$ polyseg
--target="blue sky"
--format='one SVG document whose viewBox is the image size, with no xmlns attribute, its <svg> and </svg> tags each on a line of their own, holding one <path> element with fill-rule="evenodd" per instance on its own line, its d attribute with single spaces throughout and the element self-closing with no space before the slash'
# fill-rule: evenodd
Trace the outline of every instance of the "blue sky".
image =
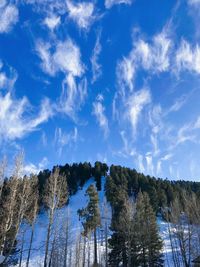
<svg viewBox="0 0 200 267">
<path fill-rule="evenodd" d="M 28 172 L 51 167 L 56 164 L 62 164 L 74 162 L 100 160 L 112 164 L 121 164 L 158 177 L 174 179 L 190 179 L 199 180 L 200 176 L 200 34 L 198 23 L 200 16 L 200 0 L 183 0 L 179 1 L 169 0 L 107 0 L 103 1 L 41 0 L 1 0 L 0 5 L 0 157 L 6 156 L 11 164 L 15 154 L 22 149 L 25 151 L 25 170 Z"/>
</svg>

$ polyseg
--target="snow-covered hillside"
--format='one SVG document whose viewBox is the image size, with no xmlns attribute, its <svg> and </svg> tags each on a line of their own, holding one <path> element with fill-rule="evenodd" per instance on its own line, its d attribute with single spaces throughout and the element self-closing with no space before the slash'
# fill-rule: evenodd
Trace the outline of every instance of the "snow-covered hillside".
<svg viewBox="0 0 200 267">
<path fill-rule="evenodd" d="M 64 224 L 68 223 L 69 227 L 69 248 L 70 250 L 69 255 L 70 267 L 75 266 L 75 261 L 77 250 L 77 241 L 80 240 L 80 245 L 79 249 L 83 251 L 83 240 L 81 237 L 82 225 L 77 214 L 77 210 L 85 207 L 87 203 L 87 199 L 85 195 L 87 188 L 92 184 L 96 184 L 93 178 L 89 179 L 83 187 L 78 190 L 76 194 L 70 197 L 68 205 L 60 209 L 56 214 L 53 226 L 53 232 L 62 232 L 65 226 Z M 43 266 L 44 254 L 48 222 L 48 217 L 46 211 L 42 211 L 39 215 L 36 222 L 34 234 L 34 238 L 32 248 L 30 261 L 29 266 L 32 267 L 38 267 Z M 164 252 L 165 266 L 169 267 L 173 266 L 171 249 L 170 244 L 168 233 L 168 224 L 159 217 L 157 221 L 159 226 L 161 236 L 163 240 L 164 245 L 163 254 Z M 18 236 L 18 245 L 20 248 L 23 240 L 24 245 L 22 259 L 22 266 L 26 266 L 26 261 L 29 242 L 31 233 L 30 229 L 27 225 L 23 225 Z M 99 262 L 103 263 L 105 258 L 105 240 L 104 235 L 100 229 L 98 232 L 98 254 Z M 99 198 L 102 215 L 103 213 L 102 207 L 105 201 L 104 187 L 105 183 L 105 179 L 103 177 L 102 182 L 102 189 L 99 193 Z M 92 241 L 85 244 L 85 250 L 88 252 L 86 257 L 90 257 L 90 261 L 92 262 L 93 256 L 93 252 Z M 106 216 L 106 220 L 109 227 L 111 214 L 109 210 Z M 101 216 L 105 219 L 105 215 Z"/>
<path fill-rule="evenodd" d="M 83 187 L 78 190 L 76 194 L 70 197 L 68 205 L 60 209 L 56 214 L 53 226 L 53 232 L 62 230 L 63 224 L 64 223 L 68 222 L 69 226 L 69 242 L 71 251 L 70 252 L 72 255 L 70 256 L 73 260 L 73 255 L 76 251 L 76 241 L 80 238 L 82 229 L 82 225 L 79 219 L 77 212 L 80 209 L 86 206 L 87 202 L 87 199 L 85 195 L 87 189 L 91 184 L 95 184 L 93 177 L 87 181 Z M 33 244 L 32 246 L 31 257 L 29 265 L 31 267 L 43 266 L 43 261 L 45 246 L 48 222 L 48 217 L 46 211 L 42 211 L 39 215 L 37 219 L 35 227 Z M 27 257 L 28 246 L 30 241 L 31 229 L 27 225 L 23 225 L 18 236 L 18 246 L 21 247 L 22 242 L 24 239 L 23 258 L 26 259 Z M 105 179 L 102 177 L 102 189 L 99 193 L 99 200 L 101 210 L 105 200 L 104 189 Z M 98 233 L 98 241 L 99 248 L 98 250 L 104 253 L 105 245 L 103 248 L 103 238 L 100 230 Z M 93 250 L 91 247 L 90 257 L 92 261 Z M 22 260 L 22 266 L 25 266 L 26 262 Z M 98 255 L 100 259 L 103 255 Z M 108 215 L 107 221 L 110 217 Z"/>
</svg>

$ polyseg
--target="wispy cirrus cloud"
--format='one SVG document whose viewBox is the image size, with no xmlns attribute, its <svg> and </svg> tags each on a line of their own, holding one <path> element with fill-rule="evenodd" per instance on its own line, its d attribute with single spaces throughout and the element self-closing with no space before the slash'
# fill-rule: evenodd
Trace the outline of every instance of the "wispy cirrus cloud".
<svg viewBox="0 0 200 267">
<path fill-rule="evenodd" d="M 55 130 L 54 141 L 54 145 L 57 151 L 59 156 L 61 156 L 64 148 L 65 147 L 68 145 L 69 147 L 75 144 L 77 144 L 76 143 L 78 139 L 78 130 L 75 126 L 74 130 L 68 133 L 67 133 L 61 128 L 56 128 Z"/>
<path fill-rule="evenodd" d="M 38 174 L 38 173 L 46 168 L 47 168 L 48 164 L 49 164 L 49 162 L 47 158 L 48 157 L 44 157 L 37 165 L 30 162 L 24 165 L 23 172 L 24 170 L 24 174 L 28 175 L 33 174 Z"/>
<path fill-rule="evenodd" d="M 76 3 L 70 0 L 67 0 L 66 3 L 69 16 L 70 19 L 76 23 L 76 24 L 80 29 L 89 30 L 91 26 L 96 19 L 97 17 L 95 13 L 95 6 L 93 2 L 82 2 Z"/>
<path fill-rule="evenodd" d="M 105 114 L 105 108 L 102 102 L 103 102 L 103 97 L 102 95 L 98 95 L 95 102 L 93 102 L 93 114 L 94 114 L 96 118 L 98 123 L 99 123 L 100 129 L 101 127 L 104 133 L 104 137 L 106 138 L 108 136 L 109 132 L 108 120 Z"/>
<path fill-rule="evenodd" d="M 176 64 L 178 72 L 185 70 L 185 71 L 194 72 L 198 74 L 200 74 L 200 48 L 198 44 L 197 44 L 194 46 L 193 46 L 185 40 L 182 40 L 179 48 L 176 53 Z"/>
<path fill-rule="evenodd" d="M 55 0 L 21 0 L 22 3 L 32 5 L 32 9 L 36 12 L 50 15 L 48 14 L 62 15 L 66 13 L 66 3 L 65 1 Z"/>
<path fill-rule="evenodd" d="M 52 31 L 60 25 L 61 21 L 61 20 L 60 16 L 54 15 L 56 14 L 52 14 L 50 15 L 45 18 L 43 23 Z"/>
<path fill-rule="evenodd" d="M 35 115 L 35 112 L 32 112 L 33 108 L 29 102 L 28 98 L 25 96 L 19 99 L 14 97 L 13 91 L 13 87 L 17 78 L 16 71 L 11 69 L 13 73 L 12 72 L 10 78 L 4 71 L 4 77 L 3 81 L 1 85 L 2 85 L 3 90 L 0 91 L 0 142 L 4 141 L 2 140 L 8 141 L 22 138 L 27 134 L 31 132 L 36 131 L 41 124 L 47 121 L 53 114 L 53 108 L 48 98 L 43 98 L 41 102 L 41 107 L 40 105 L 39 110 Z"/>
<path fill-rule="evenodd" d="M 92 67 L 92 83 L 94 83 L 102 74 L 102 68 L 98 61 L 99 60 L 99 56 L 102 50 L 102 47 L 100 41 L 101 33 L 99 33 L 98 32 L 96 41 L 92 55 L 90 59 Z"/>
<path fill-rule="evenodd" d="M 108 9 L 112 7 L 114 5 L 124 4 L 131 5 L 133 1 L 131 0 L 105 0 L 105 7 Z"/>
<path fill-rule="evenodd" d="M 4 65 L 2 61 L 0 59 L 0 89 L 5 90 L 5 89 L 8 90 L 12 89 L 17 79 L 17 73 L 14 69 L 10 67 L 6 68 L 4 68 Z"/>
<path fill-rule="evenodd" d="M 126 88 L 133 92 L 135 80 L 136 79 L 138 70 L 142 69 L 148 72 L 150 75 L 157 74 L 168 71 L 170 64 L 170 50 L 172 46 L 172 42 L 170 38 L 166 29 L 163 29 L 163 31 L 155 36 L 148 42 L 143 39 L 139 37 L 133 41 L 133 46 L 128 56 L 124 57 L 118 63 L 116 71 L 117 75 L 118 84 L 123 95 Z"/>
<path fill-rule="evenodd" d="M 58 41 L 52 46 L 49 42 L 45 43 L 39 40 L 36 44 L 36 50 L 41 60 L 41 66 L 44 72 L 45 72 L 51 76 L 56 76 L 59 72 L 64 73 L 65 77 L 62 82 L 62 92 L 58 103 L 57 110 L 66 114 L 70 117 L 75 120 L 76 118 L 76 113 L 84 102 L 85 98 L 87 94 L 87 81 L 85 77 L 77 82 L 76 78 L 82 78 L 85 71 L 85 67 L 81 60 L 81 55 L 79 47 L 69 38 L 62 42 Z M 54 48 L 54 52 L 51 52 L 52 48 Z"/>
<path fill-rule="evenodd" d="M 149 153 L 146 153 L 145 158 L 146 159 L 147 173 L 151 174 L 152 176 L 154 173 L 154 167 L 153 158 L 151 154 L 152 153 L 147 152 Z"/>
<path fill-rule="evenodd" d="M 188 0 L 188 3 L 191 5 L 196 5 L 200 4 L 200 0 Z"/>
<path fill-rule="evenodd" d="M 84 67 L 81 61 L 81 56 L 79 47 L 69 38 L 64 41 L 56 41 L 56 43 L 52 45 L 48 42 L 44 42 L 40 40 L 39 39 L 36 43 L 36 51 L 41 59 L 42 63 L 41 66 L 44 72 L 45 72 L 52 76 L 56 75 L 58 72 L 69 73 L 73 75 L 74 76 L 80 77 L 83 73 L 84 71 Z M 52 49 L 56 50 L 52 52 L 51 53 Z"/>
<path fill-rule="evenodd" d="M 150 103 L 151 101 L 151 95 L 149 90 L 147 89 L 141 89 L 141 90 L 136 92 L 132 95 L 129 98 L 127 102 L 127 107 L 128 107 L 127 111 L 127 115 L 130 122 L 133 130 L 133 134 L 135 135 L 137 130 L 138 121 L 142 111 L 146 105 Z"/>
<path fill-rule="evenodd" d="M 45 99 L 42 101 L 39 113 L 34 115 L 28 116 L 26 115 L 29 109 L 31 109 L 28 99 L 25 96 L 21 99 L 14 99 L 10 93 L 8 93 L 4 96 L 0 95 L 0 137 L 1 141 L 4 140 L 13 140 L 21 138 L 25 136 L 25 135 L 38 129 L 39 125 L 45 122 L 51 117 L 53 113 L 49 100 Z"/>
<path fill-rule="evenodd" d="M 77 113 L 81 108 L 85 101 L 87 94 L 87 79 L 83 78 L 80 82 L 76 82 L 75 78 L 72 74 L 68 74 L 62 83 L 62 92 L 60 97 L 59 100 L 57 108 L 58 111 L 64 113 L 70 117 L 75 121 L 77 121 Z"/>
<path fill-rule="evenodd" d="M 17 6 L 6 1 L 7 0 L 2 0 L 0 4 L 0 33 L 7 33 L 12 30 L 13 26 L 18 22 L 19 18 L 19 14 Z"/>
</svg>

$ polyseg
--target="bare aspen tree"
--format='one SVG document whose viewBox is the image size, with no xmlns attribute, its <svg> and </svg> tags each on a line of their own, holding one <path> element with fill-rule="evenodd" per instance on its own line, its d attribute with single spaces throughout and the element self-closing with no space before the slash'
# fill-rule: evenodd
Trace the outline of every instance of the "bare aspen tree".
<svg viewBox="0 0 200 267">
<path fill-rule="evenodd" d="M 51 235 L 52 227 L 56 210 L 57 209 L 66 203 L 68 194 L 67 193 L 67 184 L 66 177 L 60 174 L 59 172 L 59 168 L 55 168 L 48 179 L 45 186 L 44 201 L 45 204 L 48 209 L 48 215 L 49 219 L 47 233 L 45 250 L 44 263 L 44 267 L 48 267 L 48 262 L 49 246 Z"/>
<path fill-rule="evenodd" d="M 32 245 L 34 234 L 35 224 L 39 207 L 38 206 L 39 193 L 38 190 L 38 179 L 36 175 L 34 175 L 30 177 L 30 191 L 29 200 L 25 216 L 26 220 L 27 220 L 31 227 L 31 234 L 29 244 L 28 253 L 26 263 L 26 267 L 30 266 L 29 265 L 30 257 L 31 253 Z"/>
<path fill-rule="evenodd" d="M 83 252 L 82 259 L 83 263 L 82 266 L 85 267 L 86 253 L 86 243 L 87 239 L 86 241 L 86 236 L 83 236 Z"/>
<path fill-rule="evenodd" d="M 109 227 L 108 229 L 109 221 L 111 221 L 110 215 L 109 212 L 108 203 L 106 199 L 105 198 L 103 203 L 102 210 L 102 227 L 103 227 L 102 231 L 103 231 L 102 235 L 101 239 L 102 237 L 102 244 L 103 242 L 103 238 L 105 242 L 105 267 L 109 266 L 108 265 L 108 233 Z M 103 235 L 104 233 L 104 237 Z"/>
<path fill-rule="evenodd" d="M 27 230 L 23 229 L 22 230 L 22 236 L 21 245 L 20 252 L 19 267 L 23 266 L 22 265 L 23 255 L 24 245 L 24 243 L 25 239 L 24 241 L 25 237 L 24 239 L 25 235 L 25 231 Z"/>
<path fill-rule="evenodd" d="M 64 217 L 63 215 L 63 211 L 62 210 L 57 212 L 56 219 L 53 226 L 52 233 L 51 250 L 50 248 L 49 262 L 48 266 L 59 267 L 69 266 L 68 264 L 69 248 L 71 244 L 70 241 L 69 222 L 69 213 L 67 208 L 67 217 L 64 213 Z"/>
<path fill-rule="evenodd" d="M 88 246 L 87 247 L 88 253 L 87 266 L 90 267 L 90 262 L 91 258 L 90 260 L 91 256 L 91 237 L 90 233 L 87 240 L 88 242 L 87 241 Z"/>
<path fill-rule="evenodd" d="M 177 248 L 177 247 L 174 237 L 173 230 L 173 226 L 171 225 L 169 211 L 168 209 L 164 211 L 163 210 L 163 214 L 164 214 L 167 221 L 168 231 L 168 233 L 170 244 L 172 256 L 172 259 L 174 267 L 178 267 L 180 266 L 179 255 Z M 171 209 L 170 210 L 171 212 Z"/>
<path fill-rule="evenodd" d="M 60 245 L 58 241 L 58 226 L 56 225 L 55 229 L 54 229 L 52 245 L 51 244 L 51 249 L 49 258 L 49 262 L 48 267 L 52 267 L 50 266 L 56 267 L 60 265 L 58 265 L 59 259 L 59 245 Z"/>
<path fill-rule="evenodd" d="M 26 219 L 26 214 L 28 207 L 29 209 L 29 204 L 31 200 L 32 194 L 32 182 L 30 178 L 26 176 L 24 176 L 23 179 L 21 179 L 19 183 L 18 204 L 18 216 L 16 217 L 15 224 L 16 230 L 15 235 L 13 238 L 13 245 L 15 241 L 15 240 L 20 228 L 23 219 Z M 22 229 L 22 244 L 20 254 L 20 263 L 22 263 L 23 253 L 24 241 L 25 229 Z"/>
<path fill-rule="evenodd" d="M 64 247 L 64 262 L 63 266 L 66 267 L 67 267 L 68 255 L 68 251 L 69 235 L 69 222 L 70 224 L 69 219 L 69 208 L 67 208 L 67 213 L 66 224 L 64 228 L 65 228 L 64 234 L 65 232 Z"/>
<path fill-rule="evenodd" d="M 1 219 L 2 223 L 1 228 L 1 237 L 2 235 L 1 242 L 1 254 L 7 253 L 6 254 L 5 261 L 6 261 L 11 251 L 12 251 L 16 236 L 19 228 L 19 224 L 21 219 L 21 210 L 22 212 L 21 203 L 21 198 L 19 194 L 20 193 L 19 189 L 20 181 L 21 183 L 20 178 L 22 177 L 23 169 L 23 160 L 24 156 L 21 152 L 15 159 L 15 165 L 13 175 L 7 182 L 5 186 L 6 194 L 4 195 L 6 195 L 5 199 L 2 204 L 2 210 Z M 9 237 L 9 246 L 8 248 L 6 247 L 8 239 Z M 8 235 L 12 229 L 13 230 L 12 234 Z"/>
<path fill-rule="evenodd" d="M 3 187 L 4 182 L 5 178 L 5 173 L 7 165 L 7 161 L 5 157 L 4 157 L 0 164 L 0 200 L 1 198 Z"/>
<path fill-rule="evenodd" d="M 72 266 L 72 256 L 73 250 L 72 252 L 72 247 L 70 247 L 69 258 L 69 262 L 68 260 L 69 264 L 68 266 Z"/>
<path fill-rule="evenodd" d="M 187 196 L 183 194 L 182 200 L 182 204 L 179 199 L 175 199 L 171 206 L 170 219 L 171 224 L 170 234 L 170 238 L 173 255 L 173 258 L 175 266 L 180 266 L 180 262 L 182 261 L 183 265 L 187 267 L 191 266 L 192 242 L 193 237 L 194 235 L 192 222 L 190 219 L 190 209 L 188 201 L 190 201 Z M 179 251 L 179 256 L 177 255 L 177 251 Z"/>
<path fill-rule="evenodd" d="M 76 241 L 75 256 L 75 267 L 79 267 L 81 262 L 81 233 L 79 233 L 78 232 Z"/>
<path fill-rule="evenodd" d="M 192 259 L 196 258 L 200 253 L 200 234 L 199 230 L 200 222 L 200 206 L 199 201 L 194 193 L 188 194 L 189 193 L 184 193 L 183 195 L 184 213 L 187 219 L 188 235 L 187 244 L 188 252 L 187 250 L 188 258 L 188 262 L 191 263 Z"/>
</svg>

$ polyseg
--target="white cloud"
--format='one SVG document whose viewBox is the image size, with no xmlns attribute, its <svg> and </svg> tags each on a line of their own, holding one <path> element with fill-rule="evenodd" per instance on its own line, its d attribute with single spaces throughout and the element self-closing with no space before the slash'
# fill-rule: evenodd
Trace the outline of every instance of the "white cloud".
<svg viewBox="0 0 200 267">
<path fill-rule="evenodd" d="M 196 140 L 196 136 L 192 133 L 191 134 L 191 130 L 193 130 L 193 128 L 191 124 L 186 124 L 184 125 L 178 130 L 175 146 L 177 146 L 181 144 L 187 142 L 185 141 L 190 141 L 194 142 Z"/>
<path fill-rule="evenodd" d="M 133 148 L 129 139 L 128 139 L 126 134 L 125 131 L 121 131 L 120 134 L 121 137 L 123 142 L 123 148 L 120 152 L 119 150 L 119 154 L 123 155 L 125 157 L 135 156 L 136 154 L 135 148 Z"/>
<path fill-rule="evenodd" d="M 59 109 L 57 110 L 66 114 L 73 119 L 76 120 L 76 112 L 79 111 L 84 102 L 87 95 L 87 80 L 85 79 L 81 80 L 80 83 L 76 83 L 75 79 L 73 75 L 70 74 L 66 76 L 66 77 L 62 84 L 62 94 L 61 94 L 59 103 L 57 109 Z"/>
<path fill-rule="evenodd" d="M 144 163 L 143 160 L 144 160 L 142 155 L 139 154 L 138 157 L 138 163 L 139 171 L 142 173 L 146 172 L 145 171 Z"/>
<path fill-rule="evenodd" d="M 128 87 L 131 92 L 134 88 L 134 82 L 136 75 L 138 69 L 143 69 L 150 72 L 150 74 L 154 73 L 152 74 L 168 71 L 170 64 L 170 50 L 172 43 L 166 32 L 163 30 L 162 32 L 154 36 L 151 42 L 147 42 L 140 38 L 135 41 L 134 39 L 133 47 L 131 51 L 128 56 L 123 58 L 117 65 L 117 76 L 119 85 L 122 89 L 120 90 L 123 91 L 123 87 Z"/>
<path fill-rule="evenodd" d="M 150 137 L 153 148 L 153 155 L 156 156 L 158 155 L 160 151 L 159 147 L 158 138 L 156 134 L 151 134 Z"/>
<path fill-rule="evenodd" d="M 45 147 L 46 147 L 48 142 L 47 141 L 47 137 L 45 132 L 42 132 L 41 139 L 41 144 Z"/>
<path fill-rule="evenodd" d="M 101 99 L 100 101 L 98 97 L 97 96 L 97 100 L 93 103 L 93 114 L 95 115 L 100 127 L 101 127 L 104 132 L 104 137 L 107 137 L 109 132 L 108 121 L 108 120 L 105 114 L 105 107 L 103 105 Z"/>
<path fill-rule="evenodd" d="M 132 51 L 134 60 L 140 64 L 144 69 L 152 71 L 156 73 L 156 72 L 160 72 L 167 71 L 169 67 L 169 53 L 171 45 L 171 41 L 167 36 L 165 32 L 161 32 L 161 33 L 153 37 L 152 44 L 150 44 L 141 39 L 136 42 L 134 51 Z"/>
<path fill-rule="evenodd" d="M 40 110 L 38 114 L 34 117 L 26 115 L 31 108 L 27 98 L 25 97 L 19 100 L 12 98 L 11 93 L 6 93 L 5 96 L 0 95 L 0 140 L 14 140 L 18 138 L 21 138 L 26 135 L 26 134 L 36 130 L 39 125 L 48 120 L 51 115 L 52 117 L 52 109 L 48 99 L 42 101 Z"/>
<path fill-rule="evenodd" d="M 84 102 L 85 98 L 87 94 L 87 80 L 83 79 L 78 83 L 75 78 L 81 78 L 85 71 L 85 68 L 81 61 L 81 55 L 79 47 L 70 39 L 65 40 L 67 41 L 61 42 L 59 41 L 52 47 L 49 43 L 45 43 L 38 41 L 36 45 L 36 49 L 42 61 L 42 70 L 52 76 L 54 76 L 61 71 L 65 76 L 65 77 L 62 83 L 62 92 L 58 106 L 57 110 L 66 114 L 75 120 L 76 113 Z M 53 47 L 55 50 L 55 52 L 50 53 Z"/>
<path fill-rule="evenodd" d="M 10 72 L 8 75 L 7 72 L 8 71 L 2 72 L 3 64 L 4 63 L 0 62 L 0 88 L 2 87 L 4 89 L 0 94 L 0 143 L 3 140 L 14 140 L 18 138 L 21 138 L 28 133 L 37 130 L 38 126 L 48 120 L 53 114 L 53 109 L 48 99 L 47 98 L 43 99 L 41 103 L 41 107 L 39 109 L 38 107 L 39 111 L 35 116 L 32 112 L 33 108 L 26 97 L 19 99 L 14 98 L 12 94 L 12 90 L 14 85 L 17 78 L 17 73 L 12 68 L 8 68 Z"/>
<path fill-rule="evenodd" d="M 62 15 L 66 13 L 66 5 L 65 1 L 55 0 L 25 0 L 23 1 L 27 4 L 31 4 L 33 10 L 39 13 L 44 13 L 51 14 L 53 13 Z"/>
<path fill-rule="evenodd" d="M 130 97 L 128 100 L 127 104 L 128 106 L 128 117 L 132 126 L 133 131 L 134 135 L 136 133 L 138 121 L 141 113 L 145 106 L 151 102 L 151 95 L 148 89 L 143 89 L 139 91 L 138 91 L 131 96 Z"/>
<path fill-rule="evenodd" d="M 161 130 L 163 126 L 162 119 L 162 109 L 160 105 L 155 105 L 149 112 L 149 125 L 151 126 L 153 134 L 158 134 Z"/>
<path fill-rule="evenodd" d="M 55 28 L 59 26 L 61 21 L 59 16 L 53 15 L 50 16 L 45 18 L 44 23 L 50 30 L 54 30 Z"/>
<path fill-rule="evenodd" d="M 34 128 L 35 130 L 37 126 L 44 122 L 48 121 L 48 120 L 53 114 L 53 109 L 51 104 L 48 98 L 44 98 L 46 99 L 43 99 L 41 105 L 40 110 L 36 118 L 33 119 L 29 121 L 28 126 L 33 130 Z"/>
<path fill-rule="evenodd" d="M 170 113 L 171 112 L 175 112 L 179 111 L 186 102 L 188 99 L 188 95 L 184 95 L 179 98 L 175 100 L 174 104 L 170 107 L 166 113 L 166 115 Z"/>
<path fill-rule="evenodd" d="M 40 161 L 38 165 L 32 164 L 34 163 L 29 163 L 24 166 L 24 174 L 28 175 L 33 174 L 38 174 L 38 173 L 46 168 L 49 162 L 47 158 L 45 157 L 44 157 L 41 162 Z"/>
<path fill-rule="evenodd" d="M 99 56 L 101 52 L 102 48 L 101 44 L 100 43 L 100 34 L 98 34 L 97 37 L 95 45 L 93 52 L 93 53 L 90 59 L 92 67 L 92 83 L 93 83 L 100 77 L 102 73 L 102 69 L 100 64 L 98 62 Z"/>
<path fill-rule="evenodd" d="M 132 4 L 132 0 L 105 0 L 105 7 L 109 9 L 110 8 L 114 5 L 121 4 L 126 4 L 131 5 Z"/>
<path fill-rule="evenodd" d="M 188 3 L 191 5 L 196 5 L 200 4 L 200 0 L 188 0 Z"/>
<path fill-rule="evenodd" d="M 149 153 L 147 153 L 145 157 L 146 158 L 147 168 L 147 172 L 152 175 L 154 174 L 154 168 L 152 155 Z"/>
<path fill-rule="evenodd" d="M 0 75 L 0 88 L 4 88 L 5 84 L 6 86 L 7 79 L 6 74 L 1 72 Z"/>
<path fill-rule="evenodd" d="M 17 74 L 15 70 L 11 68 L 6 69 L 4 72 L 3 67 L 5 67 L 1 61 L 0 59 L 0 89 L 9 90 L 11 90 L 13 87 L 17 79 Z"/>
<path fill-rule="evenodd" d="M 161 158 L 161 161 L 167 161 L 173 157 L 173 154 L 171 153 L 169 153 L 165 155 Z"/>
<path fill-rule="evenodd" d="M 156 169 L 156 173 L 157 175 L 161 175 L 162 173 L 162 163 L 163 162 L 159 161 L 157 163 Z"/>
<path fill-rule="evenodd" d="M 43 169 L 48 167 L 47 166 L 49 163 L 49 161 L 47 157 L 44 157 L 38 165 L 40 170 L 45 170 Z"/>
<path fill-rule="evenodd" d="M 199 116 L 196 121 L 194 125 L 194 129 L 200 129 L 200 116 Z"/>
<path fill-rule="evenodd" d="M 84 67 L 82 63 L 81 62 L 81 56 L 79 48 L 71 39 L 69 39 L 64 42 L 58 42 L 57 47 L 56 45 L 56 50 L 53 56 L 53 61 L 55 65 L 55 66 L 58 71 L 67 72 L 73 75 L 73 76 L 77 76 L 79 77 L 83 74 L 84 70 Z"/>
<path fill-rule="evenodd" d="M 61 156 L 63 151 L 63 148 L 68 145 L 71 146 L 75 144 L 77 142 L 78 138 L 78 131 L 76 127 L 75 127 L 73 131 L 69 133 L 65 133 L 61 128 L 56 128 L 54 138 L 54 144 L 58 152 L 58 155 Z"/>
<path fill-rule="evenodd" d="M 40 170 L 36 165 L 32 163 L 29 163 L 25 165 L 24 168 L 24 174 L 28 175 L 33 174 L 38 174 Z"/>
<path fill-rule="evenodd" d="M 19 18 L 17 17 L 19 16 L 17 7 L 15 5 L 11 4 L 6 4 L 6 1 L 2 1 L 0 7 L 0 33 L 6 33 L 12 30 L 13 26 L 17 23 Z"/>
<path fill-rule="evenodd" d="M 41 66 L 44 72 L 48 73 L 50 75 L 55 75 L 56 71 L 56 66 L 55 62 L 54 62 L 51 54 L 50 51 L 51 46 L 50 43 L 46 43 L 42 41 L 37 41 L 36 46 L 36 50 L 41 60 L 42 61 Z"/>
<path fill-rule="evenodd" d="M 82 29 L 87 30 L 89 29 L 96 18 L 95 13 L 94 15 L 95 9 L 94 3 L 90 2 L 91 3 L 87 2 L 73 3 L 72 1 L 68 0 L 66 2 L 66 3 L 69 14 L 69 18 L 73 20 L 77 25 L 78 27 Z"/>
<path fill-rule="evenodd" d="M 191 46 L 187 41 L 183 40 L 182 40 L 179 48 L 176 53 L 176 66 L 178 71 L 186 70 L 188 71 L 195 72 L 199 74 L 200 74 L 200 48 L 198 44 L 194 47 Z"/>
<path fill-rule="evenodd" d="M 126 58 L 125 57 L 118 63 L 117 68 L 117 77 L 119 85 L 121 89 L 122 92 L 124 90 L 122 90 L 124 86 L 129 88 L 131 92 L 132 91 L 134 87 L 134 81 L 136 69 L 135 63 L 131 56 Z"/>
<path fill-rule="evenodd" d="M 45 43 L 39 40 L 36 44 L 36 50 L 38 54 L 42 61 L 42 69 L 47 73 L 53 76 L 58 72 L 69 73 L 70 73 L 74 76 L 78 76 L 79 77 L 83 74 L 84 70 L 84 67 L 81 61 L 81 56 L 80 51 L 78 47 L 71 39 L 67 39 L 66 41 L 62 42 L 56 42 L 55 47 L 53 46 L 49 43 Z M 54 48 L 56 52 L 52 53 L 51 52 L 52 48 Z"/>
</svg>

